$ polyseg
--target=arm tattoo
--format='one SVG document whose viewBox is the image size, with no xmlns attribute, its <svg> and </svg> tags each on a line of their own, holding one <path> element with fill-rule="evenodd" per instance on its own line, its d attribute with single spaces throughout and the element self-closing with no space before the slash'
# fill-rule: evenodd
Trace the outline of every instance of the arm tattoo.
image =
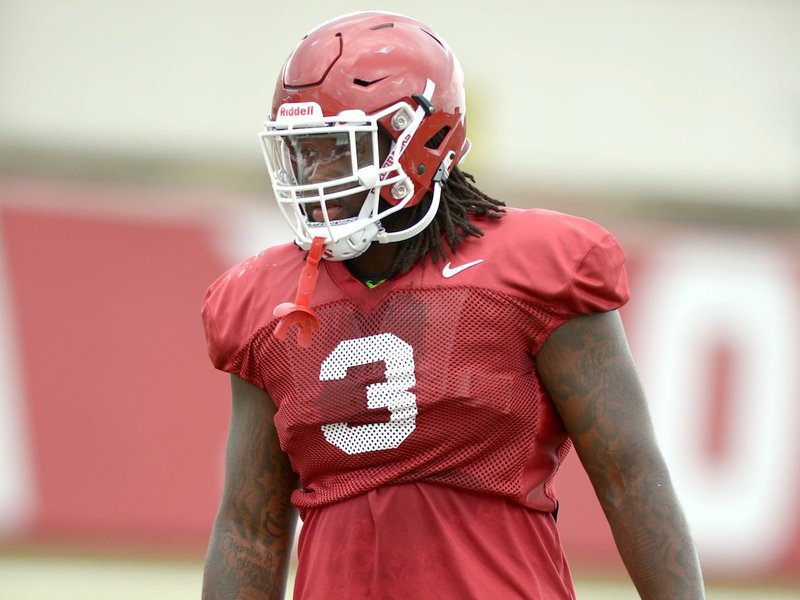
<svg viewBox="0 0 800 600">
<path fill-rule="evenodd" d="M 616 544 L 642 598 L 653 599 L 698 599 L 704 597 L 702 578 L 686 521 L 672 486 L 667 467 L 657 447 L 644 395 L 621 327 L 615 313 L 575 318 L 553 334 L 537 357 L 540 375 L 563 420 L 610 524 Z"/>
<path fill-rule="evenodd" d="M 237 403 L 229 435 L 225 490 L 222 504 L 213 532 L 206 563 L 203 594 L 203 599 L 282 599 L 294 530 L 295 514 L 289 500 L 294 484 L 294 476 L 286 456 L 280 449 L 278 440 L 271 423 L 265 425 L 264 418 L 272 418 L 271 412 L 249 399 Z M 267 398 L 261 402 L 272 402 Z"/>
</svg>

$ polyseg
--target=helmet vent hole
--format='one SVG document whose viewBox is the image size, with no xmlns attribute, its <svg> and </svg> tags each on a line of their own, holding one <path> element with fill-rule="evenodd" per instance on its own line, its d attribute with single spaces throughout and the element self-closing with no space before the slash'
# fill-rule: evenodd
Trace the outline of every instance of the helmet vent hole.
<svg viewBox="0 0 800 600">
<path fill-rule="evenodd" d="M 374 31 L 377 30 L 389 28 L 393 28 L 394 27 L 394 23 L 389 22 L 391 23 L 386 23 L 372 27 L 369 29 Z"/>
<path fill-rule="evenodd" d="M 422 31 L 428 35 L 438 43 L 442 48 L 446 49 L 446 47 L 444 43 L 435 35 L 429 31 L 422 29 Z"/>
<path fill-rule="evenodd" d="M 434 150 L 438 149 L 445 139 L 451 128 L 447 126 L 445 126 L 436 133 L 425 143 L 425 147 Z"/>
<path fill-rule="evenodd" d="M 366 80 L 355 78 L 353 81 L 354 84 L 364 87 L 368 87 L 383 80 L 388 77 L 383 77 L 373 80 Z"/>
</svg>

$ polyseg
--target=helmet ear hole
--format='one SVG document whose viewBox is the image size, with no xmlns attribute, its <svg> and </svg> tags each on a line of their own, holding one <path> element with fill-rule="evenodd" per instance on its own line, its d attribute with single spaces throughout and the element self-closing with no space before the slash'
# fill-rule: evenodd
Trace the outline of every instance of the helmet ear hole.
<svg viewBox="0 0 800 600">
<path fill-rule="evenodd" d="M 448 126 L 443 127 L 425 142 L 425 147 L 433 150 L 437 150 L 445 140 L 451 128 Z"/>
</svg>

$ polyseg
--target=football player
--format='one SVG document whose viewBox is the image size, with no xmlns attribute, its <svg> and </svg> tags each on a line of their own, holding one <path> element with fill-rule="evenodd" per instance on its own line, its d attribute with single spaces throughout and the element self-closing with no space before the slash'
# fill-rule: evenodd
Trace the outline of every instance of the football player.
<svg viewBox="0 0 800 600">
<path fill-rule="evenodd" d="M 698 599 L 704 597 L 700 568 L 688 528 L 659 450 L 617 309 L 629 299 L 623 252 L 613 235 L 593 222 L 553 211 L 513 209 L 483 193 L 458 166 L 469 150 L 462 69 L 448 44 L 425 24 L 397 14 L 364 11 L 326 22 L 303 37 L 282 68 L 261 140 L 276 200 L 294 235 L 294 242 L 272 247 L 226 272 L 209 289 L 202 312 L 213 365 L 231 374 L 233 399 L 224 492 L 207 554 L 203 598 L 283 598 L 297 512 L 303 520 L 294 595 L 300 599 L 573 599 L 575 592 L 556 526 L 557 496 L 553 479 L 572 445 L 588 473 L 628 571 L 642 598 Z"/>
</svg>

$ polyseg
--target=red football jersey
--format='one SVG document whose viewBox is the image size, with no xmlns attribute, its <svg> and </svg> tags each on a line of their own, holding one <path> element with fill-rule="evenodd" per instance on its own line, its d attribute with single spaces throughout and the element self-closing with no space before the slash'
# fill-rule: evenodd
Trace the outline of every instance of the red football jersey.
<svg viewBox="0 0 800 600">
<path fill-rule="evenodd" d="M 550 513 L 557 507 L 553 478 L 569 447 L 564 428 L 535 371 L 535 357 L 550 332 L 573 315 L 614 310 L 629 298 L 623 253 L 613 236 L 593 222 L 551 211 L 510 209 L 502 219 L 478 219 L 485 236 L 469 238 L 442 263 L 427 261 L 371 290 L 351 275 L 343 263 L 322 261 L 312 303 L 321 325 L 310 348 L 298 347 L 293 331 L 283 343 L 274 338 L 273 307 L 294 297 L 305 254 L 292 244 L 274 247 L 230 270 L 210 287 L 203 310 L 210 355 L 217 368 L 232 372 L 269 392 L 277 407 L 275 423 L 282 445 L 301 481 L 292 498 L 304 520 L 297 585 L 299 597 L 442 598 L 529 597 L 572 598 L 571 585 Z M 504 597 L 485 590 L 519 590 Z M 517 543 L 523 556 L 507 557 Z M 485 511 L 492 519 L 477 518 Z"/>
</svg>

